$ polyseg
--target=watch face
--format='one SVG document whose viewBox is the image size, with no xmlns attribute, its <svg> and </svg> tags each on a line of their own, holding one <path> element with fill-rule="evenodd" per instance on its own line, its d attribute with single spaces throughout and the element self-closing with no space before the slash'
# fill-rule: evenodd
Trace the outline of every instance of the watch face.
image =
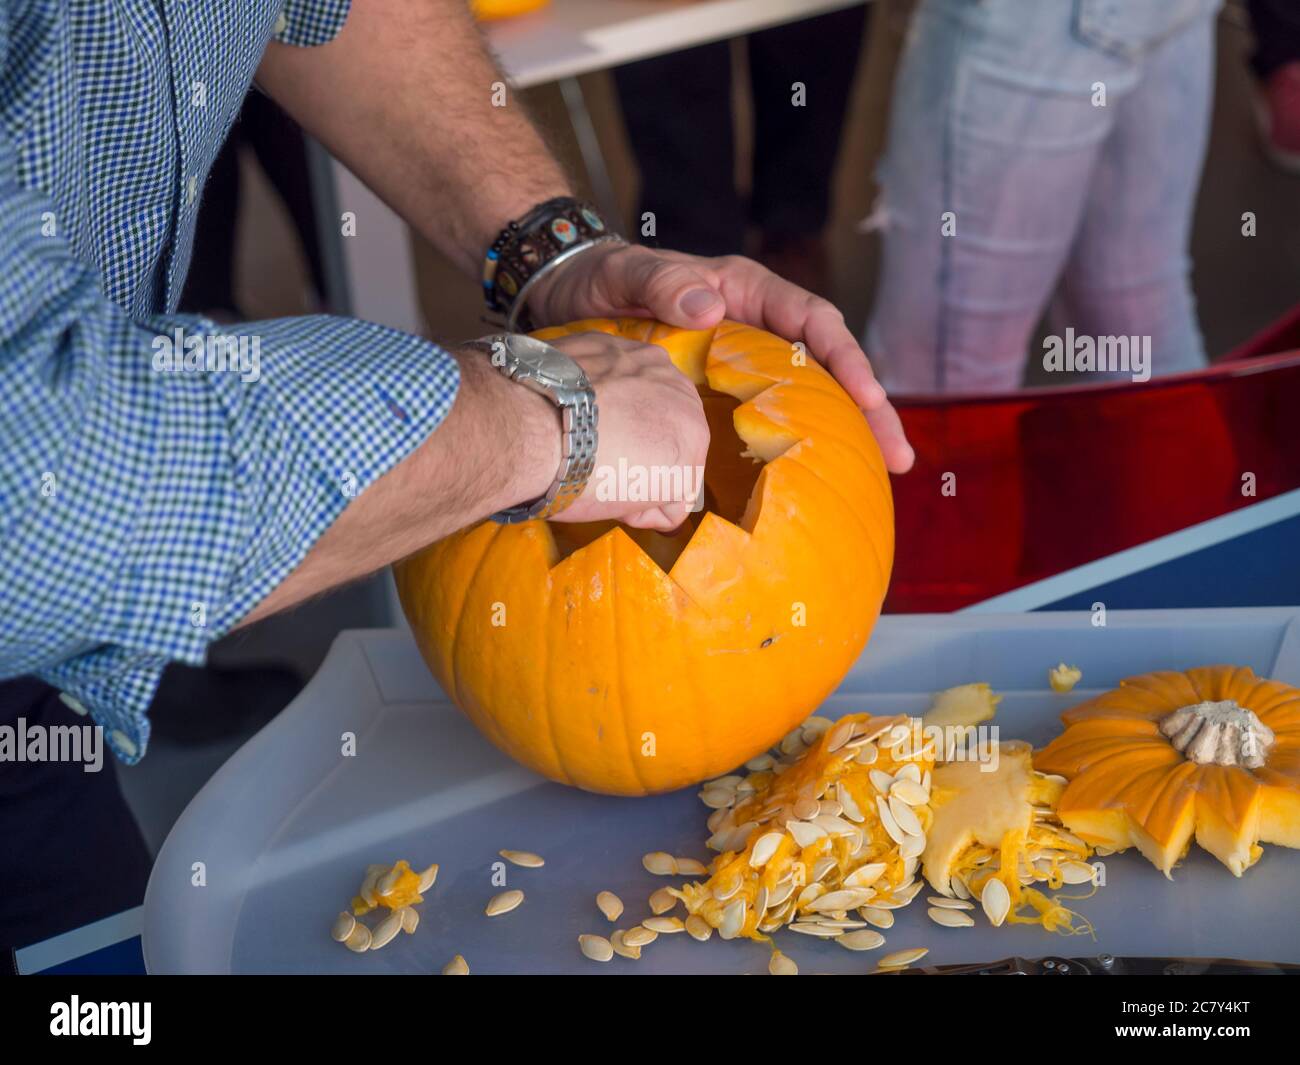
<svg viewBox="0 0 1300 1065">
<path fill-rule="evenodd" d="M 507 340 L 508 353 L 518 361 L 523 370 L 545 384 L 561 388 L 578 388 L 586 385 L 586 378 L 578 364 L 547 343 L 522 335 L 510 335 Z"/>
</svg>

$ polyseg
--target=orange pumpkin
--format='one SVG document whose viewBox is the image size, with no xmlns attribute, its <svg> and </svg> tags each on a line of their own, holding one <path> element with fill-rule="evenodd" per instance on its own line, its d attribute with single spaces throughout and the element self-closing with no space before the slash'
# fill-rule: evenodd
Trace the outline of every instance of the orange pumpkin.
<svg viewBox="0 0 1300 1065">
<path fill-rule="evenodd" d="M 1259 842 L 1300 848 L 1300 689 L 1257 677 L 1248 667 L 1212 666 L 1181 672 L 1157 672 L 1126 679 L 1119 686 L 1064 713 L 1065 731 L 1034 757 L 1036 769 L 1065 776 L 1070 782 L 1058 804 L 1059 819 L 1074 833 L 1096 846 L 1118 851 L 1134 845 L 1166 876 L 1194 840 L 1239 876 L 1263 854 Z"/>
<path fill-rule="evenodd" d="M 823 701 L 857 659 L 878 616 L 894 556 L 892 499 L 882 457 L 859 409 L 826 371 L 796 346 L 758 329 L 727 322 L 710 331 L 684 331 L 641 319 L 583 321 L 535 334 L 543 339 L 596 329 L 661 345 L 701 391 L 712 434 L 704 476 L 706 508 L 673 536 L 633 531 L 611 523 L 484 523 L 447 538 L 394 568 L 401 601 L 424 658 L 445 690 L 490 740 L 511 756 L 550 779 L 605 793 L 637 795 L 674 789 L 718 775 L 773 745 Z"/>
<path fill-rule="evenodd" d="M 541 8 L 548 5 L 551 0 L 471 0 L 471 9 L 474 16 L 481 21 L 490 21 L 518 16 Z"/>
</svg>

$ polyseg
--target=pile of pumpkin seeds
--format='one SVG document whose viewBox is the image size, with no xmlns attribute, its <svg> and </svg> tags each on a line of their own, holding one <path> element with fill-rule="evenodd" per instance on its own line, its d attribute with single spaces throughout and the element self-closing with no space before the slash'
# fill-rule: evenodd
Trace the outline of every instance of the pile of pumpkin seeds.
<svg viewBox="0 0 1300 1065">
<path fill-rule="evenodd" d="M 390 866 L 375 864 L 368 866 L 357 896 L 352 900 L 351 909 L 340 912 L 331 929 L 331 937 L 356 953 L 380 949 L 389 944 L 401 931 L 413 935 L 419 923 L 419 912 L 414 907 L 423 901 L 423 893 L 432 889 L 440 867 L 433 863 L 420 873 L 413 872 L 407 861 L 403 859 Z M 360 920 L 361 916 L 386 908 L 389 912 L 371 928 Z"/>
<path fill-rule="evenodd" d="M 924 886 L 917 873 L 929 822 L 930 754 L 907 749 L 913 719 L 852 715 L 837 722 L 814 716 L 783 738 L 778 747 L 747 762 L 745 774 L 733 774 L 705 783 L 698 796 L 710 810 L 708 847 L 720 854 L 709 864 L 656 851 L 643 857 L 645 871 L 657 876 L 708 875 L 707 881 L 657 889 L 648 899 L 652 916 L 633 927 L 616 929 L 609 937 L 586 935 L 579 938 L 580 951 L 591 960 L 608 961 L 615 955 L 634 959 L 661 934 L 685 933 L 706 942 L 716 930 L 724 940 L 742 936 L 763 940 L 779 929 L 832 940 L 848 950 L 869 951 L 884 946 L 885 938 L 877 929 L 893 926 L 893 911 L 909 904 Z M 883 972 L 903 969 L 926 954 L 926 947 L 887 954 L 878 965 Z M 797 974 L 796 962 L 774 947 L 768 970 L 775 975 Z M 597 906 L 612 923 L 623 913 L 623 903 L 607 891 L 597 897 Z M 669 913 L 681 903 L 686 911 L 685 919 Z"/>
</svg>

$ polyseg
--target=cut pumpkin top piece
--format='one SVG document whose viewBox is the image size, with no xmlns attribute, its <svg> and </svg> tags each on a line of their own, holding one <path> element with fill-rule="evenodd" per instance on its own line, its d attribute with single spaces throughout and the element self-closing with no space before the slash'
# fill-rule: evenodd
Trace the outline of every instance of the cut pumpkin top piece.
<svg viewBox="0 0 1300 1065">
<path fill-rule="evenodd" d="M 1070 780 L 1059 805 L 1060 820 L 1074 833 L 1093 844 L 1119 851 L 1135 845 L 1166 877 L 1195 841 L 1239 876 L 1262 856 L 1261 842 L 1300 848 L 1300 689 L 1258 677 L 1248 668 L 1223 665 L 1145 674 L 1124 680 L 1119 686 L 1062 714 L 1066 730 L 1035 756 L 1035 767 Z"/>
</svg>

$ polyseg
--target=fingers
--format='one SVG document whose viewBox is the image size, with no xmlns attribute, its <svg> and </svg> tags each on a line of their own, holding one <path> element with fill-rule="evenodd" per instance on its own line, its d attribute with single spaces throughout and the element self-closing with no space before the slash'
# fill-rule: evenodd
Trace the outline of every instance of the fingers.
<svg viewBox="0 0 1300 1065">
<path fill-rule="evenodd" d="M 690 504 L 675 502 L 665 504 L 626 516 L 622 519 L 624 523 L 633 527 L 665 533 L 671 533 L 682 525 L 687 519 L 691 511 Z"/>
<path fill-rule="evenodd" d="M 719 324 L 726 311 L 726 305 L 714 282 L 702 271 L 686 261 L 670 259 L 648 249 L 629 248 L 607 259 L 609 293 L 615 305 L 633 308 L 679 328 L 704 329 Z"/>
<path fill-rule="evenodd" d="M 887 469 L 893 474 L 904 474 L 912 468 L 915 460 L 915 452 L 907 440 L 905 432 L 898 414 L 892 404 L 887 402 L 866 414 L 868 424 L 880 447 Z"/>
</svg>

